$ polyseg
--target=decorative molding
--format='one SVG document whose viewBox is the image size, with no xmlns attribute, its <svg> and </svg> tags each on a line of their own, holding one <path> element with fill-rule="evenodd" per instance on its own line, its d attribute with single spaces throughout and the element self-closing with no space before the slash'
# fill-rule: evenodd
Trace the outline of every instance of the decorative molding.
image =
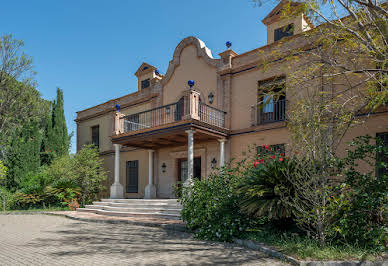
<svg viewBox="0 0 388 266">
<path fill-rule="evenodd" d="M 190 45 L 194 45 L 197 50 L 197 56 L 204 59 L 206 63 L 214 67 L 218 67 L 221 62 L 221 59 L 214 59 L 209 48 L 206 47 L 205 43 L 196 37 L 191 36 L 182 40 L 177 46 L 175 50 L 173 55 L 173 59 L 169 63 L 169 65 L 166 74 L 160 82 L 163 87 L 170 79 L 175 70 L 180 64 L 180 60 L 181 54 L 184 48 Z"/>
</svg>

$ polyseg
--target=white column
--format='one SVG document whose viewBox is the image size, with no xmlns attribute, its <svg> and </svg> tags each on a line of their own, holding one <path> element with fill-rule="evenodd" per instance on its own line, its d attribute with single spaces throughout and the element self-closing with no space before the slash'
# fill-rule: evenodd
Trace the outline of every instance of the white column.
<svg viewBox="0 0 388 266">
<path fill-rule="evenodd" d="M 153 156 L 154 150 L 148 150 L 149 154 L 149 160 L 148 179 L 148 184 L 145 189 L 145 198 L 148 199 L 156 198 L 156 188 L 154 184 L 153 183 Z"/>
<path fill-rule="evenodd" d="M 120 175 L 119 171 L 120 165 L 120 145 L 118 144 L 114 144 L 115 150 L 115 157 L 114 176 L 114 182 L 112 185 L 110 189 L 110 198 L 113 199 L 119 199 L 124 197 L 123 192 L 123 187 L 120 183 Z"/>
<path fill-rule="evenodd" d="M 219 162 L 219 166 L 222 167 L 225 165 L 225 145 L 226 139 L 219 139 L 220 145 L 220 151 Z"/>
<path fill-rule="evenodd" d="M 193 180 L 193 178 L 194 172 L 193 174 L 194 168 L 194 135 L 195 131 L 193 130 L 187 130 L 186 132 L 188 135 L 188 159 L 187 157 L 188 163 L 188 171 L 187 180 L 183 183 L 187 186 L 191 184 Z"/>
</svg>

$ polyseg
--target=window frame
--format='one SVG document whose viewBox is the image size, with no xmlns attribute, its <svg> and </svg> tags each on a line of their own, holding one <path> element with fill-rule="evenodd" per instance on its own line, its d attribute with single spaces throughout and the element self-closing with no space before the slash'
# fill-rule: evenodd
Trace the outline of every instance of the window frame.
<svg viewBox="0 0 388 266">
<path fill-rule="evenodd" d="M 100 146 L 100 126 L 98 125 L 93 125 L 95 126 L 91 126 L 91 141 L 92 139 L 91 143 L 95 145 L 99 150 Z M 97 129 L 97 142 L 95 142 L 95 137 L 94 132 L 95 134 L 95 129 Z"/>
<path fill-rule="evenodd" d="M 284 38 L 285 37 L 289 37 L 294 35 L 294 31 L 295 27 L 294 23 L 291 23 L 287 25 L 276 29 L 274 31 L 274 40 L 275 42 L 280 40 Z"/>
<path fill-rule="evenodd" d="M 148 78 L 141 81 L 141 89 L 145 89 L 149 87 L 150 87 L 150 78 Z"/>
</svg>

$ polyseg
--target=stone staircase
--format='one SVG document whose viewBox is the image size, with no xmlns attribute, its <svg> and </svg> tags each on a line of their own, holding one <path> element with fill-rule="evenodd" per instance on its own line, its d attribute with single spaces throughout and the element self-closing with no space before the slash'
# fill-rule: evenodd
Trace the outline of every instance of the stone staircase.
<svg viewBox="0 0 388 266">
<path fill-rule="evenodd" d="M 113 216 L 128 217 L 135 217 L 154 218 L 165 219 L 180 220 L 181 218 L 180 212 L 182 208 L 179 202 L 175 199 L 101 199 L 101 201 L 93 202 L 93 205 L 86 205 L 85 208 L 77 208 L 77 212 L 89 212 L 98 214 L 103 215 Z"/>
</svg>

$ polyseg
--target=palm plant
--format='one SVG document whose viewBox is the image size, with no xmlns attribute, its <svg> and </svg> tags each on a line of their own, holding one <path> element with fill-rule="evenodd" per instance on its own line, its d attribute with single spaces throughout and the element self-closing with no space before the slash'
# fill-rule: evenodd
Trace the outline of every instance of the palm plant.
<svg viewBox="0 0 388 266">
<path fill-rule="evenodd" d="M 280 220 L 290 218 L 292 217 L 293 210 L 289 203 L 289 198 L 293 196 L 294 192 L 292 184 L 288 180 L 286 173 L 294 172 L 295 164 L 292 160 L 278 156 L 272 155 L 260 158 L 251 166 L 247 168 L 245 176 L 239 184 L 236 191 L 240 199 L 240 206 L 242 211 L 256 218 L 263 218 L 265 217 L 270 220 Z"/>
</svg>

